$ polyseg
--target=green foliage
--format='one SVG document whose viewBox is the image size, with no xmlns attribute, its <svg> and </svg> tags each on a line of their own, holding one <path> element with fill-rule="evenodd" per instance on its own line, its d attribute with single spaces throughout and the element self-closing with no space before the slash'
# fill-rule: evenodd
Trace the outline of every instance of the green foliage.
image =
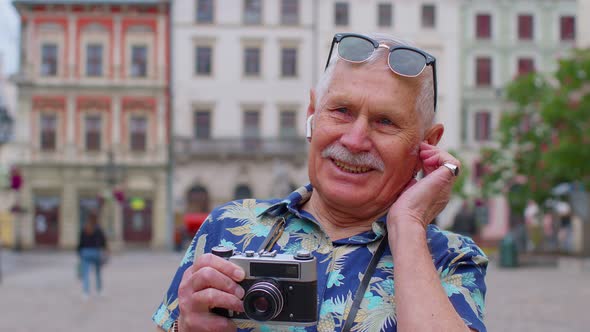
<svg viewBox="0 0 590 332">
<path fill-rule="evenodd" d="M 482 149 L 482 161 L 487 167 L 483 180 L 482 194 L 487 197 L 500 193 L 507 194 L 512 208 L 522 210 L 530 198 L 541 206 L 550 195 L 551 189 L 559 183 L 576 181 L 583 183 L 586 188 L 590 187 L 590 50 L 574 50 L 570 57 L 559 61 L 559 69 L 549 77 L 542 74 L 531 74 L 517 78 L 506 87 L 506 96 L 511 108 L 502 114 L 497 133 L 499 147 Z"/>
<path fill-rule="evenodd" d="M 462 160 L 456 151 L 450 149 L 449 153 L 459 160 L 462 166 L 461 167 L 458 178 L 456 180 L 453 186 L 452 191 L 453 194 L 458 196 L 463 199 L 466 199 L 468 196 L 465 190 L 465 185 L 466 181 L 469 177 L 469 170 L 466 163 Z"/>
</svg>

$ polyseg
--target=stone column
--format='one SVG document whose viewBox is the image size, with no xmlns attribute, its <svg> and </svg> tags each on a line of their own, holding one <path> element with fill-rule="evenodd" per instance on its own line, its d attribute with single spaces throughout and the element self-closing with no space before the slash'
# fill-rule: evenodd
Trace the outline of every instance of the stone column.
<svg viewBox="0 0 590 332">
<path fill-rule="evenodd" d="M 121 206 L 115 199 L 111 199 L 107 205 L 110 213 L 109 217 L 112 218 L 113 225 L 114 229 L 113 235 L 111 239 L 111 243 L 109 243 L 109 247 L 114 251 L 119 251 L 124 249 L 123 231 L 123 227 L 122 212 Z"/>
<path fill-rule="evenodd" d="M 76 110 L 76 106 L 75 95 L 68 95 L 66 100 L 65 121 L 66 125 L 65 150 L 65 156 L 68 161 L 70 158 L 74 158 L 76 154 L 76 146 L 75 129 L 77 125 Z"/>
<path fill-rule="evenodd" d="M 76 190 L 76 183 L 70 179 L 76 178 L 75 174 L 71 174 L 76 171 L 64 170 L 62 179 L 63 187 L 61 198 L 59 222 L 59 248 L 73 248 L 77 245 L 79 229 L 78 204 L 78 196 Z"/>
<path fill-rule="evenodd" d="M 68 18 L 68 29 L 65 38 L 65 42 L 68 46 L 68 54 L 66 54 L 66 59 L 65 63 L 67 70 L 67 79 L 75 79 L 76 73 L 76 49 L 80 47 L 80 45 L 76 44 L 76 33 L 77 27 L 75 14 L 70 14 Z"/>
<path fill-rule="evenodd" d="M 24 210 L 23 212 L 14 214 L 14 222 L 15 248 L 30 248 L 34 247 L 34 226 L 33 222 L 35 205 L 34 202 L 34 197 L 31 186 L 25 181 L 32 181 L 31 176 L 31 172 L 23 171 L 24 184 L 20 191 L 15 193 L 15 205 L 21 206 Z"/>
<path fill-rule="evenodd" d="M 116 15 L 114 19 L 114 41 L 112 41 L 114 45 L 112 45 L 114 53 L 113 62 L 115 62 L 110 65 L 114 67 L 114 77 L 113 77 L 115 81 L 119 81 L 125 74 L 121 72 L 121 64 L 126 60 L 121 58 L 121 48 L 125 47 L 122 43 L 123 37 L 122 39 L 121 19 L 121 15 Z"/>
<path fill-rule="evenodd" d="M 153 200 L 154 200 L 152 215 L 152 225 L 153 229 L 151 246 L 155 248 L 164 248 L 172 245 L 171 238 L 172 240 L 172 234 L 170 234 L 170 228 L 167 224 L 166 211 L 167 208 L 166 203 L 166 178 L 164 169 L 158 169 L 154 177 L 154 186 L 155 184 Z"/>
<path fill-rule="evenodd" d="M 35 31 L 36 27 L 34 19 L 28 19 L 26 31 L 22 32 L 26 39 L 22 41 L 26 44 L 24 51 L 24 65 L 25 73 L 26 77 L 31 78 L 35 77 L 38 75 L 35 71 L 35 63 L 39 69 L 40 67 L 39 59 L 38 61 L 33 57 L 36 55 L 40 57 L 39 51 L 35 51 L 36 49 L 36 38 Z"/>
<path fill-rule="evenodd" d="M 167 108 L 165 97 L 164 95 L 159 93 L 156 105 L 156 110 L 155 115 L 153 120 L 157 122 L 155 137 L 156 135 L 156 139 L 153 143 L 156 148 L 156 155 L 154 155 L 155 159 L 159 161 L 167 159 L 167 155 L 166 146 L 167 148 L 166 139 L 167 141 L 166 132 L 167 128 L 166 127 L 166 106 Z"/>
<path fill-rule="evenodd" d="M 157 40 L 158 49 L 157 50 L 157 61 L 154 66 L 156 77 L 159 82 L 164 82 L 167 78 L 166 73 L 167 65 L 165 56 L 167 39 L 171 36 L 167 35 L 166 16 L 164 15 L 159 15 L 157 22 L 157 31 L 154 31 L 155 37 Z M 152 63 L 154 63 L 156 59 L 152 59 Z"/>
<path fill-rule="evenodd" d="M 121 145 L 122 139 L 120 135 L 121 133 L 121 112 L 122 114 L 121 105 L 121 96 L 115 95 L 112 99 L 112 112 L 111 117 L 112 115 L 111 128 L 112 130 L 111 135 L 111 139 L 113 148 L 113 152 L 116 152 L 115 155 L 118 155 L 123 149 Z"/>
</svg>

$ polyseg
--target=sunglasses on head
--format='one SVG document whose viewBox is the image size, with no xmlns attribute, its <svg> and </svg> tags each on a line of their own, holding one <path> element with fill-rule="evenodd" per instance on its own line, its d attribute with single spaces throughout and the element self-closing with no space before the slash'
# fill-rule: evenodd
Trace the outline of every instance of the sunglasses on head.
<svg viewBox="0 0 590 332">
<path fill-rule="evenodd" d="M 333 38 L 326 66 L 327 70 L 334 49 L 334 45 L 337 44 L 337 54 L 339 58 L 352 63 L 361 63 L 367 61 L 379 47 L 389 49 L 388 61 L 388 65 L 393 72 L 404 77 L 416 77 L 420 75 L 428 65 L 432 66 L 433 74 L 434 102 L 434 111 L 436 111 L 437 99 L 436 58 L 422 50 L 408 46 L 400 46 L 390 47 L 371 38 L 363 35 L 351 33 L 338 33 Z"/>
</svg>

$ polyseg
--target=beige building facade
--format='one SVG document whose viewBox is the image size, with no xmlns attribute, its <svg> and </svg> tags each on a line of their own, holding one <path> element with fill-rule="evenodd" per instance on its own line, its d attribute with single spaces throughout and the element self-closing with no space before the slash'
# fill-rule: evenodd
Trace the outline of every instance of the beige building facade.
<svg viewBox="0 0 590 332">
<path fill-rule="evenodd" d="M 169 117 L 169 49 L 169 1 L 150 0 L 142 1 L 95 1 L 91 4 L 81 1 L 48 1 L 22 0 L 14 2 L 21 19 L 21 63 L 18 75 L 18 111 L 15 143 L 21 152 L 17 165 L 23 177 L 23 186 L 18 192 L 17 203 L 21 211 L 14 216 L 15 246 L 25 248 L 71 248 L 76 247 L 81 226 L 93 215 L 97 215 L 113 247 L 165 247 L 171 237 L 166 221 L 166 177 Z"/>
</svg>

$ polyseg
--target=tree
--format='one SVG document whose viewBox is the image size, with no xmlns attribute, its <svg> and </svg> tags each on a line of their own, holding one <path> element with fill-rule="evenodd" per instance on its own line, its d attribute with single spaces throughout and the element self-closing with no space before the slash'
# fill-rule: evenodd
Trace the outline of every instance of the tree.
<svg viewBox="0 0 590 332">
<path fill-rule="evenodd" d="M 458 197 L 463 200 L 468 198 L 469 195 L 466 191 L 465 184 L 469 176 L 469 169 L 467 165 L 461 157 L 457 151 L 453 150 L 449 150 L 449 153 L 459 160 L 462 166 L 461 167 L 458 177 L 455 182 L 452 189 L 452 193 Z"/>
<path fill-rule="evenodd" d="M 562 182 L 574 182 L 582 184 L 586 189 L 590 188 L 590 49 L 584 50 L 573 50 L 570 56 L 559 61 L 557 72 L 548 75 L 537 73 L 520 76 L 506 87 L 506 93 L 508 110 L 502 114 L 497 133 L 498 143 L 496 147 L 482 149 L 482 160 L 486 166 L 482 187 L 482 193 L 485 198 L 500 193 L 507 194 L 512 209 L 522 212 L 529 199 L 535 201 L 541 207 L 551 195 L 551 189 Z"/>
</svg>

